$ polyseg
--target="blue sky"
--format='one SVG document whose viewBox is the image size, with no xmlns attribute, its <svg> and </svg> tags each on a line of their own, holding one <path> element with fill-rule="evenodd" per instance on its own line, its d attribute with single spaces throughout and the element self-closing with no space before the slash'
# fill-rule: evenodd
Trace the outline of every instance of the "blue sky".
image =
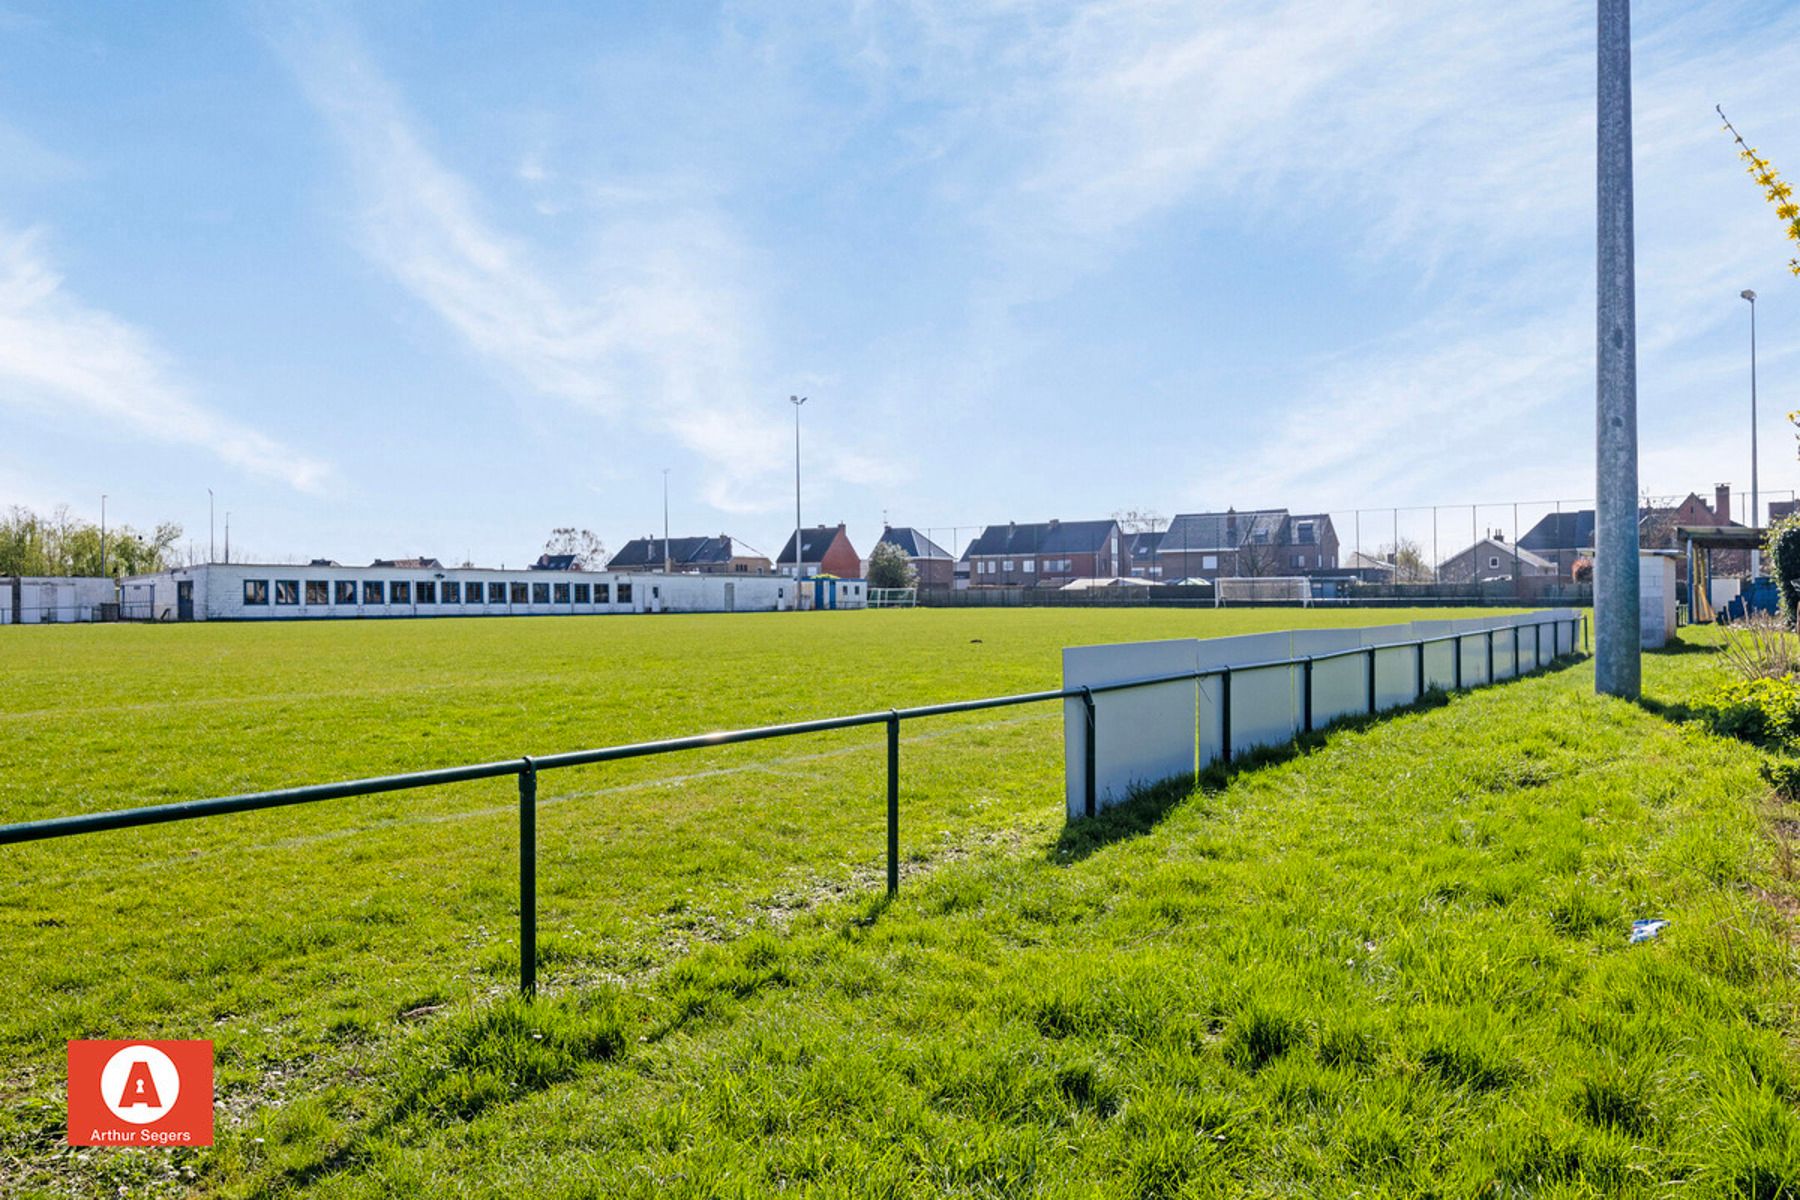
<svg viewBox="0 0 1800 1200">
<path fill-rule="evenodd" d="M 867 4 L 449 5 L 36 4 L 0 1 L 0 502 L 96 514 L 104 491 L 114 521 L 180 520 L 204 549 L 210 485 L 240 553 L 356 560 L 420 553 L 487 564 L 527 562 L 554 525 L 591 526 L 611 545 L 661 528 L 662 468 L 670 468 L 675 533 L 728 533 L 772 555 L 792 521 L 792 392 L 805 393 L 806 520 L 846 522 L 865 553 L 883 519 L 948 531 L 988 522 L 1271 505 L 1347 511 L 1593 495 L 1593 33 L 1590 6 L 1525 0 L 1499 5 L 1376 2 L 1019 4 L 1008 0 Z M 1800 178 L 1800 9 L 1785 3 L 1639 3 L 1636 57 L 1641 478 L 1650 494 L 1749 486 L 1745 286 L 1759 291 L 1764 497 L 1797 487 L 1790 410 L 1800 292 L 1777 219 L 1739 168 L 1713 103 L 1794 178 Z M 1424 514 L 1411 513 L 1402 534 L 1425 541 Z"/>
</svg>

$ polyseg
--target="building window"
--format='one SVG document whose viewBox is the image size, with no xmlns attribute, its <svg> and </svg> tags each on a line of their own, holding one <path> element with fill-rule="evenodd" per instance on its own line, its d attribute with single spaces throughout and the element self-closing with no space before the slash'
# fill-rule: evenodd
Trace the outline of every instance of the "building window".
<svg viewBox="0 0 1800 1200">
<path fill-rule="evenodd" d="M 364 581 L 362 589 L 363 605 L 385 605 L 385 584 L 379 581 Z"/>
<path fill-rule="evenodd" d="M 554 602 L 558 604 L 566 604 L 570 602 L 571 591 L 569 583 L 558 583 L 553 586 Z"/>
<path fill-rule="evenodd" d="M 617 602 L 622 603 L 630 603 L 632 600 L 632 584 L 628 582 L 620 582 L 617 586 Z"/>
<path fill-rule="evenodd" d="M 333 590 L 333 603 L 339 605 L 352 606 L 356 604 L 357 589 L 355 581 L 334 581 Z"/>
<path fill-rule="evenodd" d="M 417 584 L 417 601 L 421 604 L 437 604 L 437 586 L 435 581 L 422 581 Z"/>
<path fill-rule="evenodd" d="M 442 585 L 442 604 L 461 604 L 461 583 L 456 581 L 445 581 Z"/>
<path fill-rule="evenodd" d="M 1036 573 L 1036 560 L 1024 560 L 1023 565 L 1023 569 L 1025 573 Z"/>
<path fill-rule="evenodd" d="M 550 603 L 550 585 L 546 583 L 531 583 L 531 603 L 535 605 L 546 605 Z"/>
<path fill-rule="evenodd" d="M 269 604 L 269 593 L 267 581 L 246 579 L 243 584 L 244 604 L 248 606 L 263 606 Z"/>
<path fill-rule="evenodd" d="M 1015 571 L 1015 560 L 1004 560 L 1002 564 L 1002 568 L 1004 571 L 1009 573 Z"/>
<path fill-rule="evenodd" d="M 573 597 L 574 603 L 583 605 L 590 604 L 591 585 L 584 583 L 573 585 Z"/>
<path fill-rule="evenodd" d="M 509 586 L 510 603 L 522 605 L 528 603 L 529 595 L 528 585 L 524 582 L 511 582 Z"/>
<path fill-rule="evenodd" d="M 1490 556 L 1489 561 L 1489 569 L 1498 569 L 1500 566 L 1500 558 L 1497 556 Z"/>
<path fill-rule="evenodd" d="M 300 595 L 299 582 L 295 580 L 277 580 L 275 586 L 275 603 L 279 605 L 290 606 L 298 604 Z"/>
<path fill-rule="evenodd" d="M 408 581 L 393 581 L 390 586 L 391 603 L 398 605 L 411 603 L 412 584 Z"/>
<path fill-rule="evenodd" d="M 489 604 L 506 604 L 508 599 L 508 589 L 506 584 L 502 582 L 495 582 L 488 584 L 487 599 Z"/>
<path fill-rule="evenodd" d="M 733 565 L 733 570 L 738 573 L 747 573 L 747 564 L 742 563 L 738 563 Z"/>
<path fill-rule="evenodd" d="M 1203 570 L 1216 570 L 1218 566 L 1218 559 L 1216 555 L 1203 555 L 1201 559 L 1201 565 Z"/>
<path fill-rule="evenodd" d="M 1312 522 L 1298 522 L 1296 526 L 1296 541 L 1301 544 L 1311 545 L 1315 539 L 1315 530 Z"/>
<path fill-rule="evenodd" d="M 329 588 L 326 581 L 307 580 L 305 584 L 305 603 L 310 606 L 315 605 L 324 606 L 328 604 Z"/>
<path fill-rule="evenodd" d="M 594 598 L 596 604 L 610 604 L 611 585 L 607 583 L 596 583 L 594 587 Z"/>
</svg>

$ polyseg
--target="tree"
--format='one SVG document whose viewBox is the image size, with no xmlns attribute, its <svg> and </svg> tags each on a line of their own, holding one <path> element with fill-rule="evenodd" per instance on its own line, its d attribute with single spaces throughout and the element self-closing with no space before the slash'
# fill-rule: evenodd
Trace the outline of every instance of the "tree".
<svg viewBox="0 0 1800 1200">
<path fill-rule="evenodd" d="M 1116 512 L 1112 515 L 1122 532 L 1129 533 L 1157 532 L 1168 524 L 1168 520 L 1153 510 L 1130 509 Z"/>
<path fill-rule="evenodd" d="M 877 544 L 870 556 L 868 571 L 868 583 L 871 588 L 911 588 L 917 585 L 917 573 L 902 547 L 892 542 L 884 541 Z"/>
<path fill-rule="evenodd" d="M 1237 576 L 1249 578 L 1280 575 L 1281 548 L 1271 542 L 1246 541 L 1238 547 L 1235 564 Z"/>
<path fill-rule="evenodd" d="M 576 569 L 597 570 L 604 568 L 607 556 L 606 549 L 600 538 L 590 530 L 563 527 L 554 529 L 544 548 L 544 553 L 550 555 L 572 555 Z"/>
<path fill-rule="evenodd" d="M 71 516 L 66 506 L 60 506 L 47 517 L 16 505 L 0 518 L 0 575 L 93 576 L 102 574 L 102 537 L 99 525 Z M 107 575 L 149 574 L 165 570 L 176 564 L 175 548 L 183 532 L 178 524 L 163 521 L 148 535 L 125 524 L 107 529 L 104 541 L 104 568 Z"/>
<path fill-rule="evenodd" d="M 1401 538 L 1398 543 L 1384 546 L 1379 553 L 1394 565 L 1394 583 L 1423 583 L 1433 581 L 1433 570 L 1424 558 L 1422 550 L 1418 543 L 1410 539 Z"/>
</svg>

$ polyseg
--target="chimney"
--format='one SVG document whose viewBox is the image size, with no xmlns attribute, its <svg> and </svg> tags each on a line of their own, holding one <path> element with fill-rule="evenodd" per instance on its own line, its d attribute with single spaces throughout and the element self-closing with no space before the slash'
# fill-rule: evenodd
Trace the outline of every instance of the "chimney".
<svg viewBox="0 0 1800 1200">
<path fill-rule="evenodd" d="M 1715 486 L 1715 498 L 1714 515 L 1721 526 L 1731 521 L 1730 502 L 1730 486 L 1726 483 L 1720 483 Z"/>
<path fill-rule="evenodd" d="M 1060 522 L 1059 519 L 1052 518 L 1048 522 L 1048 527 L 1053 530 L 1059 527 Z"/>
</svg>

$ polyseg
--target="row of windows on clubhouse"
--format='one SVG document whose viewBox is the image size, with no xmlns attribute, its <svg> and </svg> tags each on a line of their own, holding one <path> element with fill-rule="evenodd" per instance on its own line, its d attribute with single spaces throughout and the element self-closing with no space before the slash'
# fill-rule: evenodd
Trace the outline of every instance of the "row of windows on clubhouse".
<svg viewBox="0 0 1800 1200">
<path fill-rule="evenodd" d="M 632 584 L 509 581 L 485 583 L 456 581 L 292 580 L 244 579 L 243 604 L 251 606 L 285 606 L 299 606 L 303 597 L 306 606 L 471 605 L 623 604 L 632 602 Z"/>
</svg>

